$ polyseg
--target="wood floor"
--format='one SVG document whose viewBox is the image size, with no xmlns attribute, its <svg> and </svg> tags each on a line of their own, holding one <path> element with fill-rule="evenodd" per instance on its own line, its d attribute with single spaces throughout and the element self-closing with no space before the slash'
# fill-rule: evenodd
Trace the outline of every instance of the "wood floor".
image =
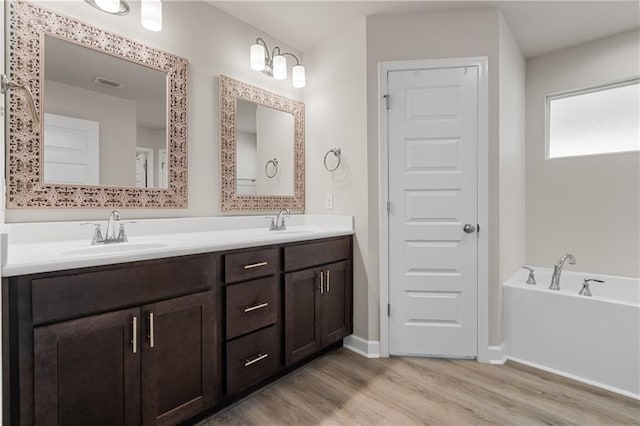
<svg viewBox="0 0 640 426">
<path fill-rule="evenodd" d="M 397 357 L 386 359 L 365 359 L 343 348 L 314 362 L 236 405 L 202 422 L 199 426 L 230 425 L 468 425 L 496 424 L 503 425 L 640 425 L 640 402 L 552 374 L 511 362 L 503 366 L 492 366 L 471 361 Z"/>
</svg>

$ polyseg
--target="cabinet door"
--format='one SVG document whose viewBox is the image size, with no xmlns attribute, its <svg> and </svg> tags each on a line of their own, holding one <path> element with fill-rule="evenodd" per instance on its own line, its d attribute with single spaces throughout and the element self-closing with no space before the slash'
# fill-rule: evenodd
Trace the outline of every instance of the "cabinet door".
<svg viewBox="0 0 640 426">
<path fill-rule="evenodd" d="M 140 310 L 135 308 L 34 328 L 34 385 L 35 425 L 140 425 Z"/>
<path fill-rule="evenodd" d="M 285 365 L 290 365 L 318 351 L 321 347 L 320 320 L 320 268 L 314 268 L 285 274 Z"/>
<path fill-rule="evenodd" d="M 352 279 L 351 264 L 348 260 L 321 267 L 324 274 L 324 290 L 322 296 L 322 347 L 327 346 L 340 340 L 352 332 Z"/>
<path fill-rule="evenodd" d="M 214 306 L 214 291 L 208 291 L 144 306 L 142 310 L 144 321 L 142 352 L 142 415 L 143 425 L 159 425 L 176 424 L 212 406 L 216 402 L 218 383 L 217 329 L 215 325 Z"/>
</svg>

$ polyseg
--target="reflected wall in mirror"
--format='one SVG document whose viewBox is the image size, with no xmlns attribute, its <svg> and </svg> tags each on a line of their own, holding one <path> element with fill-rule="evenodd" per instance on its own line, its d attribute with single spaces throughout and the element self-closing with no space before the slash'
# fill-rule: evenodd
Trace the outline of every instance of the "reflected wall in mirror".
<svg viewBox="0 0 640 426">
<path fill-rule="evenodd" d="M 303 103 L 221 75 L 220 81 L 221 179 L 221 211 L 236 212 L 275 211 L 285 208 L 298 212 L 304 211 L 304 107 Z"/>
<path fill-rule="evenodd" d="M 40 128 L 34 126 L 23 93 L 12 91 L 8 97 L 7 208 L 49 208 L 54 207 L 187 208 L 187 60 L 58 14 L 26 2 L 12 1 L 10 5 L 9 61 L 10 79 L 28 85 L 32 92 L 41 120 Z"/>
<path fill-rule="evenodd" d="M 99 185 L 133 187 L 166 187 L 166 179 L 160 179 L 154 158 L 166 151 L 166 96 L 167 74 L 161 71 L 45 34 L 44 89 L 44 184 L 61 184 Z"/>
<path fill-rule="evenodd" d="M 242 99 L 238 99 L 237 103 L 236 126 L 237 158 L 236 181 L 236 189 L 238 195 L 275 195 L 294 196 L 294 118 L 292 114 Z"/>
</svg>

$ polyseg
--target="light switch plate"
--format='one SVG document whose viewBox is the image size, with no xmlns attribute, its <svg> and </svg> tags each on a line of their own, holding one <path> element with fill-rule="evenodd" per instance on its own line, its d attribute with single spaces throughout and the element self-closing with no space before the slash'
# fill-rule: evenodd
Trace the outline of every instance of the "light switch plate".
<svg viewBox="0 0 640 426">
<path fill-rule="evenodd" d="M 333 193 L 325 193 L 325 208 L 328 210 L 332 210 L 333 208 L 334 202 L 333 197 Z"/>
</svg>

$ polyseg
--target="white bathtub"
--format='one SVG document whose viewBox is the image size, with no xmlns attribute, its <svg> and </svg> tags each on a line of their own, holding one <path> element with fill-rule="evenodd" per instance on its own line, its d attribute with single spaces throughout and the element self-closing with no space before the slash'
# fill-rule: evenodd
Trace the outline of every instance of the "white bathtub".
<svg viewBox="0 0 640 426">
<path fill-rule="evenodd" d="M 503 284 L 504 329 L 506 352 L 509 359 L 559 374 L 635 398 L 640 400 L 640 279 L 563 271 L 560 284 L 561 291 L 548 290 L 552 269 L 535 267 L 537 286 L 526 285 L 527 271 L 519 271 Z M 605 284 L 594 283 L 590 286 L 593 297 L 578 296 L 584 278 L 594 278 L 604 280 Z"/>
</svg>

